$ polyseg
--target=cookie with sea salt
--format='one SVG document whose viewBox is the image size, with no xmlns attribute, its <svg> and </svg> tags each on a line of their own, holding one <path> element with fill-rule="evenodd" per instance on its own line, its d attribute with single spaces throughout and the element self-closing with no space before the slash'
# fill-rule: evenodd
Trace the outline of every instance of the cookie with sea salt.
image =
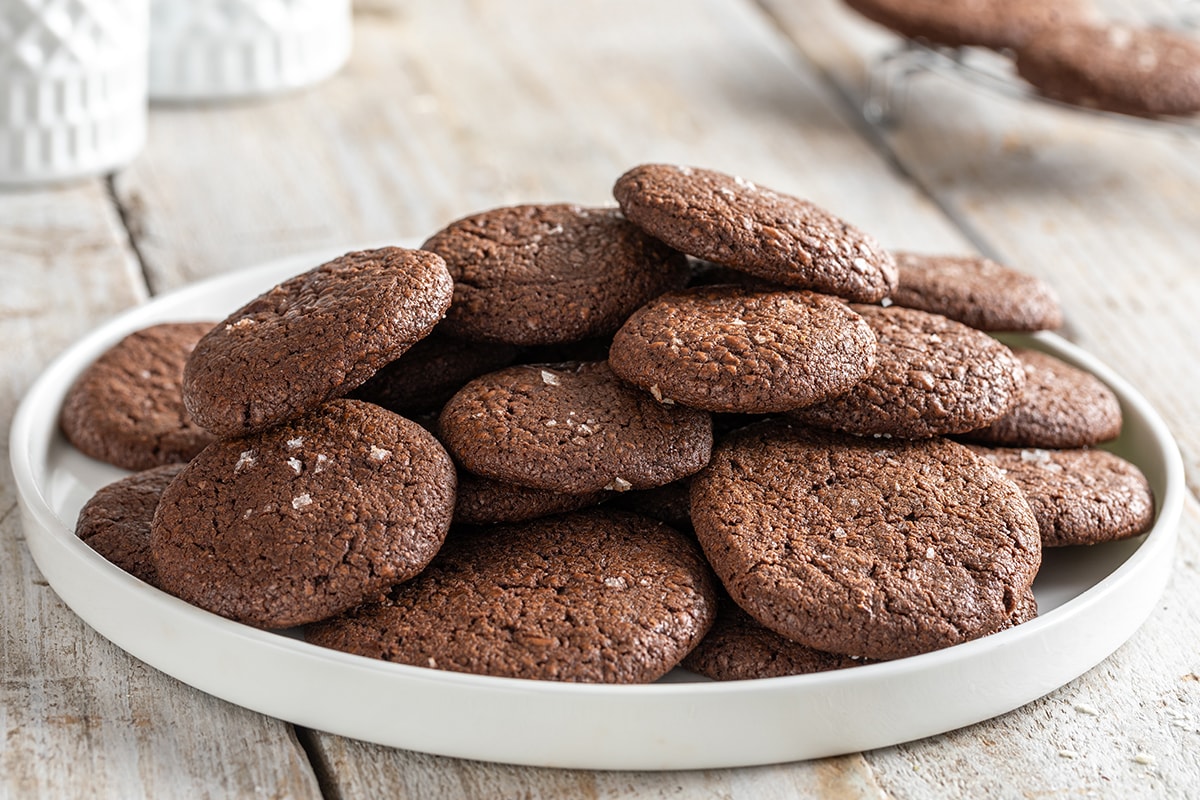
<svg viewBox="0 0 1200 800">
<path fill-rule="evenodd" d="M 236 436 L 267 428 L 316 408 L 325 401 L 348 394 L 427 335 L 444 314 L 450 302 L 453 285 L 442 258 L 432 253 L 394 247 L 349 253 L 280 284 L 233 313 L 200 340 L 184 368 L 183 391 L 187 409 L 203 427 L 220 437 Z"/>
<path fill-rule="evenodd" d="M 760 623 L 786 637 L 822 651 L 876 659 L 904 657 L 952 645 L 996 631 L 1014 611 L 1030 587 L 1041 562 L 1041 542 L 1036 519 L 1020 490 L 995 467 L 963 446 L 943 439 L 912 441 L 863 439 L 806 429 L 779 422 L 765 422 L 737 431 L 715 449 L 711 464 L 693 479 L 691 516 L 700 545 L 731 597 Z"/>
<path fill-rule="evenodd" d="M 157 574 L 151 554 L 150 543 L 152 520 L 162 494 L 170 483 L 184 468 L 185 464 L 168 464 L 133 474 L 101 488 L 88 501 L 80 511 L 75 530 L 78 537 L 111 563 L 147 583 L 158 586 Z"/>
<path fill-rule="evenodd" d="M 875 369 L 845 394 L 789 413 L 804 424 L 867 436 L 892 436 L 900 438 L 918 438 L 966 432 L 992 423 L 1019 401 L 1025 382 L 1025 371 L 1009 348 L 984 333 L 940 315 L 899 307 L 853 306 L 875 333 L 877 344 Z"/>
<path fill-rule="evenodd" d="M 184 365 L 195 344 L 213 327 L 211 322 L 161 323 L 131 333 L 104 353 L 81 374 L 67 393 L 59 419 L 61 430 L 69 442 L 86 455 L 128 470 L 145 470 L 162 464 L 187 462 L 214 438 L 194 421 L 184 407 L 182 388 Z"/>
<path fill-rule="evenodd" d="M 1026 448 L 993 448 L 971 445 L 972 450 L 1004 471 L 1007 477 L 1023 491 L 1037 519 L 1044 547 L 1087 545 L 1128 538 L 1146 532 L 1154 521 L 1154 499 L 1152 490 L 1142 472 L 1133 464 L 1107 451 L 1094 449 L 1054 450 Z"/>
<path fill-rule="evenodd" d="M 1188 35 L 1160 28 L 1139 28 L 1120 23 L 1102 26 L 1070 25 L 1041 31 L 1016 52 L 1017 73 L 1048 97 L 1072 104 L 1143 116 L 1195 114 L 1200 111 L 1200 41 Z"/>
<path fill-rule="evenodd" d="M 838 299 L 805 291 L 752 292 L 735 286 L 702 287 L 663 295 L 634 312 L 614 337 L 608 360 L 613 372 L 624 380 L 647 391 L 665 403 L 673 402 L 714 412 L 741 413 L 770 413 L 793 409 L 844 393 L 874 368 L 875 336 L 865 321 Z"/>
<path fill-rule="evenodd" d="M 550 490 L 529 488 L 493 480 L 476 475 L 461 469 L 458 474 L 458 488 L 454 519 L 455 524 L 475 525 L 522 522 L 581 509 L 599 504 L 609 493 L 601 491 L 584 494 L 569 494 Z"/>
<path fill-rule="evenodd" d="M 649 394 L 622 383 L 604 361 L 561 365 L 519 365 L 483 376 L 467 384 L 446 404 L 438 421 L 442 440 L 459 463 L 473 473 L 504 482 L 578 495 L 605 489 L 616 491 L 653 488 L 694 473 L 707 463 L 712 445 L 712 423 L 708 413 L 676 405 L 662 405 Z"/>
<path fill-rule="evenodd" d="M 952 46 L 981 46 L 996 49 L 1014 48 L 1023 45 L 1037 32 L 1091 19 L 1094 12 L 1088 0 L 929 0 L 845 0 L 846 5 L 871 20 L 907 37 Z"/>
<path fill-rule="evenodd" d="M 1076 448 L 1111 440 L 1119 436 L 1122 424 L 1122 412 L 1115 394 L 1095 376 L 1046 353 L 1026 348 L 1017 348 L 1013 351 L 1023 365 L 1026 379 L 1021 399 L 1005 414 L 990 425 L 964 434 L 963 439 L 975 442 L 1013 447 Z"/>
<path fill-rule="evenodd" d="M 427 240 L 423 247 L 444 257 L 454 281 L 454 299 L 444 325 L 445 333 L 462 339 L 526 345 L 542 345 L 576 341 L 613 333 L 633 310 L 662 292 L 682 287 L 690 270 L 684 256 L 631 224 L 614 208 L 587 208 L 574 205 L 522 205 L 495 209 L 457 220 Z"/>
<path fill-rule="evenodd" d="M 342 617 L 308 627 L 305 636 L 310 643 L 370 657 L 430 668 L 506 677 L 574 682 L 649 683 L 671 670 L 708 630 L 715 614 L 716 598 L 710 570 L 692 541 L 661 523 L 625 513 L 594 511 L 554 517 L 519 525 L 499 526 L 474 534 L 451 533 L 442 552 L 418 578 L 394 588 L 383 602 L 360 607 Z"/>
<path fill-rule="evenodd" d="M 875 302 L 887 296 L 896 285 L 895 260 L 873 238 L 833 214 L 808 201 L 771 190 L 741 178 L 706 169 L 660 164 L 647 164 L 633 168 L 620 177 L 612 190 L 627 218 L 653 236 L 690 255 L 715 262 L 791 287 L 808 289 L 861 302 Z"/>
<path fill-rule="evenodd" d="M 980 330 L 989 331 L 1031 331 L 1056 329 L 1062 325 L 1062 313 L 1057 296 L 1049 285 L 1037 277 L 1005 266 L 986 258 L 975 256 L 932 255 L 897 252 L 895 256 L 899 273 L 899 284 L 889 299 L 893 304 L 940 314 Z"/>
<path fill-rule="evenodd" d="M 165 491 L 152 523 L 151 548 L 162 588 L 195 605 L 234 620 L 265 628 L 283 628 L 327 618 L 362 602 L 380 597 L 388 588 L 419 573 L 439 549 L 450 524 L 455 500 L 456 473 L 447 453 L 432 435 L 411 421 L 363 401 L 341 399 L 329 402 L 310 414 L 259 433 L 214 443 L 193 460 Z"/>
</svg>

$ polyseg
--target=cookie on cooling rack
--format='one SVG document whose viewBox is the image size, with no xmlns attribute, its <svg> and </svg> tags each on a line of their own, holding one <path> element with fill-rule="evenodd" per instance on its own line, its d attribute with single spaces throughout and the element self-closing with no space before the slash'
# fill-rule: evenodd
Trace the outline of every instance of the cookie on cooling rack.
<svg viewBox="0 0 1200 800">
<path fill-rule="evenodd" d="M 1200 42 L 1184 34 L 1157 28 L 1138 28 L 1120 24 L 1105 26 L 1074 25 L 1042 30 L 1017 51 L 1016 63 L 1018 74 L 1049 98 L 1072 104 L 1140 116 L 1188 115 L 1200 112 Z"/>
</svg>

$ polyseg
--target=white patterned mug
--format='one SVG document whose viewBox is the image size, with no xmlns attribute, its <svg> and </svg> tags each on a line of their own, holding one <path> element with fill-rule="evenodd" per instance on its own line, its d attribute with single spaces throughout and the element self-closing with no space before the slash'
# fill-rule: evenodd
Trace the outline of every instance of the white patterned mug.
<svg viewBox="0 0 1200 800">
<path fill-rule="evenodd" d="M 269 94 L 310 85 L 335 73 L 346 61 L 351 50 L 351 0 L 151 0 L 151 25 L 149 93 L 152 100 L 176 101 L 226 99 Z"/>
<path fill-rule="evenodd" d="M 144 145 L 146 128 L 148 0 L 0 0 L 0 185 L 19 185 L 65 181 L 110 171 L 131 161 Z"/>
</svg>

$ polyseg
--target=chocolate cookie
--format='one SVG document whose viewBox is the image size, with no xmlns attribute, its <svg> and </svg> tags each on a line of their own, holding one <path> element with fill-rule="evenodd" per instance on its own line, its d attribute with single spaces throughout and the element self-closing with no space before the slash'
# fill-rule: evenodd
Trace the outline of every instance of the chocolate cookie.
<svg viewBox="0 0 1200 800">
<path fill-rule="evenodd" d="M 558 205 L 527 205 L 495 209 L 456 221 L 426 241 L 423 247 L 443 255 L 455 282 L 453 303 L 445 321 L 445 332 L 462 339 L 532 345 L 568 342 L 613 333 L 633 310 L 660 293 L 683 286 L 689 272 L 685 257 L 626 222 L 617 209 Z"/>
<path fill-rule="evenodd" d="M 247 437 L 214 443 L 193 460 L 164 493 L 152 527 L 152 549 L 162 588 L 193 604 L 235 620 L 265 628 L 282 628 L 323 619 L 384 593 L 389 587 L 418 573 L 438 550 L 449 526 L 455 499 L 455 471 L 449 457 L 433 436 L 412 422 L 376 406 L 356 400 L 334 400 L 303 417 Z"/>
<path fill-rule="evenodd" d="M 84 454 L 128 470 L 143 470 L 163 464 L 187 462 L 214 438 L 194 421 L 185 409 L 182 394 L 184 364 L 196 343 L 213 325 L 208 322 L 158 324 L 130 334 L 104 353 L 80 375 L 66 396 L 60 416 L 60 427 L 67 440 Z"/>
<path fill-rule="evenodd" d="M 514 366 L 476 379 L 459 391 L 444 407 L 439 421 L 442 441 L 466 470 L 500 481 L 572 494 L 584 494 L 605 489 L 616 491 L 656 487 L 693 473 L 707 464 L 712 445 L 711 419 L 707 413 L 679 406 L 664 406 L 649 395 L 620 383 L 604 361 L 578 364 Z"/>
<path fill-rule="evenodd" d="M 484 478 L 463 470 L 458 473 L 458 488 L 454 519 L 455 524 L 475 525 L 522 522 L 585 508 L 599 504 L 608 493 L 601 491 L 584 494 L 569 494 L 543 489 L 528 488 Z"/>
<path fill-rule="evenodd" d="M 1036 520 L 1021 492 L 994 467 L 961 445 L 941 439 L 912 442 L 857 439 L 770 422 L 742 429 L 715 449 L 711 465 L 692 480 L 692 519 L 701 547 L 736 603 L 773 631 L 818 650 L 877 659 L 899 658 L 956 644 L 997 630 L 1016 609 L 1040 566 L 1040 538 Z"/>
<path fill-rule="evenodd" d="M 661 296 L 636 311 L 615 335 L 608 360 L 617 376 L 650 392 L 658 400 L 716 412 L 769 413 L 789 410 L 844 393 L 874 368 L 875 336 L 864 320 L 838 299 L 803 291 L 754 292 L 731 286 L 692 289 Z"/>
<path fill-rule="evenodd" d="M 1148 531 L 1154 520 L 1154 497 L 1147 480 L 1136 466 L 1107 451 L 1099 450 L 1062 450 L 995 448 L 972 445 L 971 449 L 1004 471 L 1007 477 L 1023 491 L 1037 519 L 1044 547 L 1093 544 L 1132 537 Z"/>
<path fill-rule="evenodd" d="M 157 574 L 151 554 L 150 544 L 152 520 L 162 494 L 171 481 L 184 469 L 185 464 L 168 464 L 134 474 L 103 487 L 94 494 L 80 511 L 75 530 L 77 536 L 103 557 L 124 571 L 153 586 L 158 586 Z"/>
<path fill-rule="evenodd" d="M 786 638 L 761 625 L 726 597 L 718 603 L 718 614 L 711 630 L 679 665 L 683 668 L 714 680 L 748 680 L 814 673 L 858 666 L 870 661 L 816 650 Z"/>
<path fill-rule="evenodd" d="M 334 620 L 312 626 L 305 632 L 308 642 L 361 655 L 430 668 L 507 677 L 576 682 L 637 683 L 653 681 L 671 670 L 708 630 L 715 614 L 715 592 L 709 569 L 692 541 L 658 522 L 619 512 L 584 512 L 512 526 L 499 526 L 473 536 L 450 535 L 442 552 L 419 578 L 396 587 L 383 603 L 365 606 Z"/>
<path fill-rule="evenodd" d="M 989 444 L 1022 447 L 1072 448 L 1088 446 L 1116 438 L 1121 432 L 1122 416 L 1119 402 L 1111 390 L 1093 375 L 1037 350 L 1018 348 L 1013 351 L 1023 364 L 1026 378 L 1022 397 L 1008 412 L 990 425 L 964 434 L 963 439 Z"/>
<path fill-rule="evenodd" d="M 1068 103 L 1141 116 L 1193 114 L 1200 111 L 1200 42 L 1181 34 L 1157 28 L 1136 28 L 1121 24 L 1104 26 L 1072 25 L 1041 31 L 1018 50 L 1016 57 L 1017 72 L 1045 96 Z"/>
<path fill-rule="evenodd" d="M 402 415 L 411 415 L 437 410 L 459 389 L 471 379 L 506 366 L 517 359 L 519 348 L 506 344 L 467 342 L 435 333 L 414 344 L 404 355 L 383 367 L 365 383 L 347 396 L 374 403 Z"/>
<path fill-rule="evenodd" d="M 201 425 L 222 438 L 263 429 L 304 413 L 333 398 L 346 395 L 427 335 L 445 312 L 451 298 L 452 283 L 441 258 L 433 253 L 395 248 L 350 253 L 286 281 L 236 311 L 198 342 L 185 368 L 183 387 L 186 408 Z"/>
<path fill-rule="evenodd" d="M 980 46 L 999 49 L 1020 47 L 1039 31 L 1090 19 L 1093 14 L 1091 4 L 1083 0 L 953 0 L 845 0 L 845 4 L 869 19 L 905 36 L 951 46 Z"/>
<path fill-rule="evenodd" d="M 990 424 L 1009 410 L 1019 400 L 1026 378 L 1020 362 L 1007 347 L 983 333 L 942 316 L 900 307 L 855 306 L 877 337 L 876 367 L 866 378 L 843 395 L 790 413 L 800 422 L 855 434 L 918 438 L 969 431 Z"/>
<path fill-rule="evenodd" d="M 889 294 L 897 282 L 894 260 L 873 238 L 810 202 L 761 187 L 744 179 L 705 169 L 648 163 L 631 169 L 617 180 L 613 192 L 627 218 L 654 236 L 692 256 L 721 263 L 787 286 L 811 289 L 857 301 L 876 302 Z"/>
<path fill-rule="evenodd" d="M 999 264 L 989 259 L 971 256 L 941 256 L 896 252 L 895 256 L 899 273 L 899 284 L 890 299 L 893 304 L 940 314 L 980 330 L 989 331 L 1032 331 L 1056 329 L 1062 325 L 1062 313 L 1057 296 L 1048 284 L 1036 277 Z"/>
</svg>

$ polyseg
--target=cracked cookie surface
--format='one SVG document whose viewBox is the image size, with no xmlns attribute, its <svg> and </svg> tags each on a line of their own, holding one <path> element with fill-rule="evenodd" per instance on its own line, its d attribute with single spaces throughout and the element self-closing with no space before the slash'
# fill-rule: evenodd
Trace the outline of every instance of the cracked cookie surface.
<svg viewBox="0 0 1200 800">
<path fill-rule="evenodd" d="M 1011 616 L 1030 587 L 1041 562 L 1041 541 L 1035 516 L 1019 490 L 995 468 L 958 444 L 940 438 L 913 442 L 866 440 L 806 429 L 780 422 L 765 422 L 735 432 L 714 451 L 712 463 L 692 480 L 692 519 L 699 542 L 731 597 L 758 621 L 775 632 L 819 650 L 875 659 L 897 658 L 946 647 L 995 631 Z"/>
<path fill-rule="evenodd" d="M 437 552 L 449 527 L 455 499 L 456 474 L 448 455 L 434 437 L 417 424 L 368 403 L 335 399 L 306 416 L 254 435 L 215 443 L 194 459 L 165 492 L 153 521 L 151 545 L 162 588 L 188 602 L 240 622 L 266 628 L 282 628 L 326 618 L 385 592 L 389 587 L 418 573 Z"/>
<path fill-rule="evenodd" d="M 144 328 L 125 337 L 86 368 L 69 390 L 59 420 L 64 435 L 74 446 L 87 455 L 125 469 L 142 470 L 164 464 L 186 462 L 214 439 L 185 410 L 182 386 L 185 363 L 197 342 L 214 326 L 209 322 L 183 323 L 165 323 Z"/>
<path fill-rule="evenodd" d="M 453 284 L 441 258 L 432 253 L 395 247 L 349 253 L 286 281 L 237 310 L 200 340 L 185 366 L 183 390 L 187 409 L 203 427 L 220 437 L 240 435 L 265 428 L 301 414 L 331 399 L 346 395 L 431 332 L 450 304 Z"/>
<path fill-rule="evenodd" d="M 622 383 L 604 361 L 574 364 L 513 366 L 468 382 L 444 407 L 439 420 L 440 437 L 459 462 L 473 473 L 513 484 L 574 494 L 652 488 L 692 474 L 707 464 L 712 445 L 712 424 L 710 414 L 681 406 L 664 406 L 646 393 Z"/>
<path fill-rule="evenodd" d="M 864 320 L 837 299 L 805 291 L 754 292 L 730 285 L 695 289 L 662 295 L 636 311 L 615 335 L 609 354 L 609 363 L 617 376 L 652 393 L 656 398 L 714 412 L 745 413 L 772 413 L 801 407 L 847 391 L 874 367 L 875 336 Z"/>
<path fill-rule="evenodd" d="M 710 570 L 692 541 L 664 524 L 628 513 L 591 511 L 462 534 L 456 528 L 433 563 L 413 581 L 397 586 L 382 603 L 363 606 L 335 620 L 311 626 L 305 631 L 308 642 L 366 656 L 425 667 L 497 676 L 574 682 L 649 683 L 671 670 L 707 631 L 715 613 L 715 592 Z"/>
<path fill-rule="evenodd" d="M 721 264 L 791 287 L 810 289 L 862 302 L 876 302 L 889 294 L 897 282 L 894 258 L 869 235 L 811 202 L 764 188 L 742 178 L 706 169 L 662 164 L 645 164 L 629 170 L 617 180 L 613 192 L 627 219 L 686 254 Z"/>
<path fill-rule="evenodd" d="M 443 328 L 448 334 L 464 339 L 524 345 L 543 345 L 572 342 L 613 333 L 633 310 L 662 292 L 683 287 L 690 271 L 685 257 L 624 219 L 616 208 L 585 208 L 572 204 L 514 206 L 490 210 L 455 221 L 426 241 L 423 247 L 443 256 L 454 280 L 454 298 Z"/>
</svg>

